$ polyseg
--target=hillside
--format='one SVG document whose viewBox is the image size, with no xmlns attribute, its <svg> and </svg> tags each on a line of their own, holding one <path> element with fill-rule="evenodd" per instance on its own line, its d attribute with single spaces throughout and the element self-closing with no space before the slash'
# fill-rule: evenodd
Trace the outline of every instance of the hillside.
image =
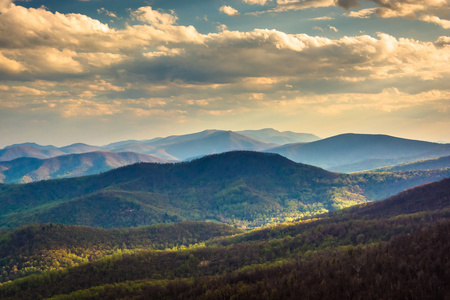
<svg viewBox="0 0 450 300">
<path fill-rule="evenodd" d="M 244 151 L 239 151 L 209 156 L 186 163 L 166 164 L 143 163 L 119 168 L 102 174 L 78 178 L 39 182 L 22 185 L 0 185 L 0 228 L 12 228 L 31 223 L 58 223 L 84 225 L 108 228 L 138 226 L 164 222 L 175 222 L 187 220 L 214 220 L 246 228 L 251 228 L 288 221 L 374 200 L 379 200 L 411 187 L 450 176 L 450 170 L 444 170 L 386 173 L 335 174 L 316 167 L 295 163 L 279 155 Z"/>
<path fill-rule="evenodd" d="M 313 165 L 321 167 L 331 171 L 342 172 L 353 172 L 366 170 L 424 159 L 441 157 L 450 154 L 450 144 L 442 144 L 397 138 L 392 136 L 382 135 L 354 134 L 344 134 L 305 144 L 295 144 L 280 146 L 265 151 L 280 154 L 294 161 Z"/>
<path fill-rule="evenodd" d="M 161 251 L 142 251 L 131 254 L 118 252 L 112 256 L 57 272 L 53 271 L 20 279 L 0 286 L 0 296 L 5 299 L 32 299 L 51 297 L 55 299 L 83 299 L 98 298 L 131 299 L 232 299 L 295 299 L 299 297 L 313 299 L 443 299 L 450 293 L 448 283 L 450 264 L 450 178 L 415 188 L 386 200 L 339 211 L 313 219 L 279 225 L 229 237 L 222 237 L 206 241 L 204 245 Z M 391 213 L 376 215 L 380 209 Z"/>
<path fill-rule="evenodd" d="M 440 158 L 422 160 L 409 163 L 379 168 L 370 171 L 377 172 L 386 172 L 405 171 L 422 170 L 426 170 L 441 169 L 450 168 L 450 156 L 438 157 Z"/>
<path fill-rule="evenodd" d="M 52 179 L 82 176 L 96 174 L 127 165 L 139 162 L 150 162 L 165 163 L 169 161 L 154 156 L 128 152 L 115 153 L 107 152 L 90 152 L 87 153 L 64 155 L 46 159 L 28 158 L 20 158 L 6 162 L 0 162 L 0 182 L 7 183 L 26 183 L 36 181 Z"/>
<path fill-rule="evenodd" d="M 108 255 L 119 253 L 134 253 L 144 250 L 163 250 L 168 248 L 185 247 L 199 243 L 215 237 L 233 235 L 243 232 L 235 228 L 227 225 L 208 222 L 184 222 L 171 224 L 160 224 L 128 229 L 112 229 L 108 230 L 82 226 L 66 226 L 59 224 L 38 224 L 30 225 L 11 231 L 0 234 L 0 256 L 2 263 L 0 271 L 0 282 L 4 282 L 28 275 L 48 270 L 60 270 L 72 266 L 100 259 Z"/>
</svg>

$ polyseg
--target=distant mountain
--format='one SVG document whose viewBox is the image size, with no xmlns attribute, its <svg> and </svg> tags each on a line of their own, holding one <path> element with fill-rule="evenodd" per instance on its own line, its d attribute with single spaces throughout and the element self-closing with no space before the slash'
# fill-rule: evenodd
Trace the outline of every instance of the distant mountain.
<svg viewBox="0 0 450 300">
<path fill-rule="evenodd" d="M 75 143 L 77 144 L 67 145 L 69 146 L 60 147 L 59 150 L 69 154 L 75 154 L 91 152 L 98 151 L 103 151 L 101 147 L 88 145 L 87 144 L 79 143 Z"/>
<path fill-rule="evenodd" d="M 195 157 L 198 157 L 210 154 L 226 152 L 236 150 L 241 150 L 260 151 L 274 146 L 276 144 L 263 142 L 231 131 L 210 130 L 206 130 L 198 133 L 176 136 L 172 136 L 139 142 L 131 141 L 130 143 L 106 145 L 106 149 L 112 151 L 123 150 L 125 149 L 143 153 L 150 154 L 167 159 L 172 159 L 183 160 Z"/>
<path fill-rule="evenodd" d="M 39 149 L 54 150 L 59 149 L 55 146 L 51 145 L 40 145 L 36 143 L 30 142 L 27 143 L 15 144 L 5 147 L 4 149 L 20 146 L 31 146 L 31 147 Z"/>
<path fill-rule="evenodd" d="M 51 158 L 41 159 L 25 157 L 6 162 L 0 162 L 0 182 L 7 183 L 24 183 L 42 180 L 90 175 L 111 170 L 112 169 L 139 162 L 152 162 L 165 163 L 169 161 L 154 156 L 129 152 L 114 153 L 106 152 L 90 152 L 88 153 L 63 155 Z"/>
<path fill-rule="evenodd" d="M 369 171 L 380 172 L 387 172 L 402 171 L 425 170 L 442 169 L 446 168 L 450 168 L 450 156 L 445 156 L 439 158 L 423 160 L 391 166 L 374 169 Z"/>
<path fill-rule="evenodd" d="M 255 152 L 239 151 L 207 156 L 187 163 L 165 164 L 144 163 L 123 167 L 98 175 L 32 183 L 24 185 L 0 185 L 0 227 L 9 228 L 37 222 L 47 222 L 84 225 L 108 228 L 137 226 L 165 222 L 175 222 L 187 220 L 214 220 L 245 228 L 250 228 L 287 221 L 374 200 L 379 200 L 410 187 L 450 176 L 450 170 L 388 173 L 335 174 L 316 167 L 295 163 L 279 155 Z"/>
<path fill-rule="evenodd" d="M 305 144 L 292 144 L 273 148 L 265 151 L 280 154 L 294 161 L 313 165 L 321 167 L 331 171 L 344 172 L 350 172 L 361 171 L 396 164 L 420 160 L 420 159 L 435 158 L 450 154 L 450 144 L 442 144 L 398 138 L 390 136 L 384 135 L 352 134 L 344 134 Z"/>
<path fill-rule="evenodd" d="M 306 143 L 316 141 L 321 139 L 319 137 L 312 134 L 304 133 L 297 133 L 290 131 L 285 131 L 281 132 L 270 128 L 258 130 L 251 130 L 237 131 L 235 132 L 249 137 L 255 139 L 269 143 L 273 143 L 281 145 L 293 143 Z"/>
<path fill-rule="evenodd" d="M 5 149 L 0 150 L 0 161 L 8 161 L 23 157 L 30 157 L 42 159 L 48 158 L 56 156 L 66 154 L 58 149 L 48 148 L 36 147 L 29 145 L 18 145 L 14 146 L 3 148 Z"/>
</svg>

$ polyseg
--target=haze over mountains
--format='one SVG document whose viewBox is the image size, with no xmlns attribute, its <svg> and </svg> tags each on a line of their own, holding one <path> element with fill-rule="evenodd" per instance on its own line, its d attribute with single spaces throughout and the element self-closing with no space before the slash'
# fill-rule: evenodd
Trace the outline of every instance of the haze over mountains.
<svg viewBox="0 0 450 300">
<path fill-rule="evenodd" d="M 450 144 L 443 144 L 412 140 L 405 139 L 384 135 L 354 134 L 343 134 L 309 143 L 303 143 L 286 145 L 270 149 L 266 151 L 280 154 L 294 161 L 318 166 L 332 171 L 343 172 L 352 172 L 372 169 L 384 166 L 394 165 L 402 163 L 450 155 Z"/>
<path fill-rule="evenodd" d="M 0 150 L 0 182 L 9 183 L 16 183 L 94 174 L 117 167 L 138 162 L 168 162 L 190 160 L 211 154 L 239 150 L 267 152 L 280 154 L 294 161 L 312 165 L 336 172 L 354 172 L 413 162 L 426 159 L 432 159 L 450 155 L 450 144 L 443 144 L 403 139 L 385 135 L 351 134 L 344 134 L 322 139 L 310 134 L 289 132 L 281 132 L 271 129 L 249 130 L 236 132 L 217 130 L 207 130 L 197 133 L 138 141 L 136 140 L 122 141 L 103 146 L 93 146 L 80 143 L 58 148 L 54 146 L 42 146 L 32 143 L 12 145 Z M 61 159 L 51 159 L 47 161 L 26 160 L 12 161 L 17 158 L 32 158 L 47 159 L 61 156 L 73 153 L 69 164 L 61 165 Z M 103 152 L 104 159 L 88 159 L 85 153 L 94 152 Z M 436 169 L 449 167 L 442 159 L 432 165 L 428 164 L 429 168 Z M 117 158 L 119 152 L 135 152 L 133 159 Z M 410 165 L 410 171 L 417 165 Z M 417 166 L 417 170 L 425 168 Z M 75 154 L 82 155 L 76 158 Z"/>
<path fill-rule="evenodd" d="M 450 169 L 393 173 L 336 174 L 313 166 L 293 162 L 277 154 L 241 151 L 206 156 L 191 162 L 172 164 L 145 163 L 122 167 L 102 174 L 76 178 L 37 182 L 25 185 L 0 185 L 0 227 L 9 228 L 31 223 L 48 222 L 94 226 L 108 228 L 146 225 L 165 222 L 213 220 L 246 228 L 251 228 L 295 219 L 370 201 L 379 200 L 408 188 L 450 176 Z"/>
<path fill-rule="evenodd" d="M 0 182 L 9 183 L 25 183 L 42 180 L 82 176 L 96 174 L 126 165 L 141 162 L 167 163 L 168 161 L 159 157 L 131 152 L 121 152 L 117 153 L 107 152 L 89 152 L 87 153 L 63 155 L 46 159 L 42 159 L 27 157 L 18 158 L 14 160 L 6 162 L 0 162 Z"/>
</svg>

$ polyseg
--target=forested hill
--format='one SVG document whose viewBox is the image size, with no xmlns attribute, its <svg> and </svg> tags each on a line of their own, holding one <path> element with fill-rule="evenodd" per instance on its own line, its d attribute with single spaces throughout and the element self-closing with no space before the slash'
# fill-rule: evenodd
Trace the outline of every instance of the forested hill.
<svg viewBox="0 0 450 300">
<path fill-rule="evenodd" d="M 240 151 L 208 156 L 191 162 L 171 164 L 137 164 L 120 168 L 98 175 L 69 179 L 46 181 L 20 185 L 0 185 L 0 228 L 12 228 L 31 223 L 44 222 L 84 225 L 108 228 L 115 227 L 126 227 L 187 220 L 214 220 L 247 228 L 251 228 L 300 218 L 374 200 L 379 200 L 411 187 L 450 176 L 450 170 L 419 171 L 394 173 L 340 174 L 332 173 L 319 168 L 293 162 L 277 154 Z"/>
<path fill-rule="evenodd" d="M 112 256 L 56 272 L 52 271 L 33 275 L 0 285 L 0 297 L 7 299 L 38 299 L 52 297 L 56 299 L 176 299 L 341 299 L 446 299 L 450 292 L 448 285 L 450 265 L 450 179 L 415 188 L 386 200 L 369 205 L 358 206 L 316 218 L 285 224 L 228 237 L 220 237 L 189 248 L 184 247 L 162 251 L 147 250 L 135 253 L 125 253 L 118 251 Z"/>
<path fill-rule="evenodd" d="M 73 225 L 51 224 L 35 224 L 26 226 L 10 231 L 0 233 L 0 282 L 4 282 L 32 274 L 50 270 L 58 270 L 99 259 L 108 255 L 127 253 L 133 253 L 144 250 L 162 250 L 170 248 L 186 247 L 201 243 L 212 238 L 233 235 L 243 232 L 234 227 L 219 223 L 205 222 L 183 222 L 168 224 L 159 224 L 135 228 L 113 229 L 105 230 L 105 229 Z"/>
</svg>

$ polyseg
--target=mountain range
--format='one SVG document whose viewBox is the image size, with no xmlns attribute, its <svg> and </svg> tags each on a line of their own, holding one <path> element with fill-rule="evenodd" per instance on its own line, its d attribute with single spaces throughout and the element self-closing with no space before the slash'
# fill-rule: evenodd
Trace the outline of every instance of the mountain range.
<svg viewBox="0 0 450 300">
<path fill-rule="evenodd" d="M 448 168 L 450 164 L 445 156 L 450 154 L 450 144 L 443 144 L 397 138 L 385 135 L 345 134 L 321 140 L 313 135 L 301 133 L 281 132 L 271 129 L 235 131 L 206 130 L 198 133 L 139 141 L 132 140 L 114 143 L 104 146 L 92 146 L 80 143 L 58 148 L 54 146 L 43 146 L 33 143 L 12 145 L 0 150 L 0 183 L 23 183 L 44 180 L 96 174 L 115 168 L 139 162 L 156 162 L 163 163 L 195 159 L 210 154 L 238 150 L 256 151 L 280 154 L 294 161 L 317 166 L 330 171 L 347 173 L 370 170 L 376 172 L 389 171 L 437 169 Z M 303 142 L 280 145 L 275 143 L 296 141 L 301 140 Z"/>
<path fill-rule="evenodd" d="M 450 169 L 406 172 L 341 174 L 334 173 L 312 166 L 293 162 L 277 154 L 243 151 L 237 151 L 208 156 L 188 162 L 171 164 L 141 163 L 119 168 L 101 174 L 75 178 L 36 182 L 24 185 L 0 185 L 0 228 L 12 228 L 31 223 L 48 222 L 94 226 L 107 228 L 136 226 L 190 220 L 213 220 L 238 226 L 242 228 L 252 228 L 295 219 L 370 201 L 379 200 L 411 187 L 450 176 Z"/>
<path fill-rule="evenodd" d="M 342 172 L 353 172 L 374 169 L 380 167 L 394 165 L 426 159 L 442 157 L 450 154 L 450 144 L 443 144 L 412 140 L 405 139 L 384 135 L 354 134 L 343 134 L 309 143 L 300 143 L 281 146 L 266 150 L 266 151 L 280 154 L 294 161 L 313 165 L 321 167 L 331 171 Z"/>
</svg>

